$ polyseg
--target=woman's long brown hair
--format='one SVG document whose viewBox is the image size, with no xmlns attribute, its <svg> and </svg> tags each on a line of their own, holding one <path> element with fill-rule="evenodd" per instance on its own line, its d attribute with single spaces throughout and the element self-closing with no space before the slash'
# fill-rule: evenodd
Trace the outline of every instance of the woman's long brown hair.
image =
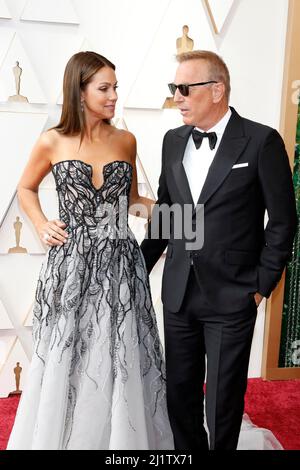
<svg viewBox="0 0 300 470">
<path fill-rule="evenodd" d="M 63 103 L 60 121 L 54 128 L 60 133 L 66 135 L 76 135 L 80 133 L 81 137 L 81 143 L 84 136 L 86 123 L 84 114 L 81 108 L 81 91 L 84 91 L 87 85 L 91 80 L 94 74 L 102 68 L 107 66 L 115 71 L 115 65 L 103 56 L 95 52 L 88 51 L 77 53 L 71 57 L 66 66 L 63 83 Z M 110 124 L 110 120 L 103 120 L 107 123 Z"/>
</svg>

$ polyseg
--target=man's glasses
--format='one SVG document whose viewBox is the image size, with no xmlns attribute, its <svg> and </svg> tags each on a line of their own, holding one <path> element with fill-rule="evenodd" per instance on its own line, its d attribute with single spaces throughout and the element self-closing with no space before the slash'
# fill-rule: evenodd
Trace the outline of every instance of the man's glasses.
<svg viewBox="0 0 300 470">
<path fill-rule="evenodd" d="M 202 82 L 190 84 L 181 84 L 177 85 L 174 83 L 169 83 L 168 86 L 170 91 L 173 96 L 175 95 L 177 88 L 179 91 L 182 96 L 188 96 L 189 94 L 189 87 L 207 85 L 205 84 L 215 83 L 219 83 L 216 81 L 205 81 L 207 82 Z"/>
</svg>

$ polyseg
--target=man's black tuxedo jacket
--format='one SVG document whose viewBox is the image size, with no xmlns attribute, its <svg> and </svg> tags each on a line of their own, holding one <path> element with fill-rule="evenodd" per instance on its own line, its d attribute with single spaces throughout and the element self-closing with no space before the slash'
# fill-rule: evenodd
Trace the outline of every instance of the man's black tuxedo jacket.
<svg viewBox="0 0 300 470">
<path fill-rule="evenodd" d="M 170 223 L 170 239 L 150 239 L 151 223 L 148 228 L 148 234 L 141 247 L 149 273 L 168 245 L 162 283 L 162 300 L 166 309 L 175 313 L 179 310 L 185 293 L 192 257 L 199 287 L 202 293 L 203 303 L 202 307 L 218 312 L 233 312 L 248 308 L 254 301 L 253 294 L 257 292 L 268 297 L 280 279 L 291 250 L 296 226 L 296 212 L 294 192 L 288 158 L 283 141 L 277 131 L 269 127 L 240 117 L 232 107 L 232 114 L 227 126 L 199 197 L 198 204 L 204 204 L 204 244 L 202 249 L 195 251 L 187 251 L 186 246 L 187 239 L 174 239 L 174 224 Z M 192 198 L 182 161 L 188 139 L 192 130 L 192 126 L 183 126 L 167 132 L 164 138 L 162 154 L 162 168 L 159 183 L 157 206 L 164 204 L 193 204 Z M 233 165 L 246 163 L 249 165 L 234 169 Z M 265 210 L 269 221 L 264 229 Z M 194 209 L 193 222 L 196 214 Z"/>
</svg>

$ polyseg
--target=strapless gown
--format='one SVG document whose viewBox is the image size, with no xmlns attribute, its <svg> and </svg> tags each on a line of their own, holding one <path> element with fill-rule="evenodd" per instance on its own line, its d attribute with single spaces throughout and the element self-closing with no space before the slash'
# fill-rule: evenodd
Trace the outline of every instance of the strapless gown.
<svg viewBox="0 0 300 470">
<path fill-rule="evenodd" d="M 132 177 L 132 165 L 125 161 L 113 161 L 103 166 L 103 186 L 98 189 L 93 185 L 93 166 L 79 160 L 67 160 L 55 164 L 52 168 L 59 200 L 59 218 L 67 225 L 68 239 L 64 245 L 50 248 L 41 269 L 35 296 L 33 330 L 34 350 L 26 385 L 20 403 L 7 449 L 173 449 L 173 440 L 167 413 L 163 354 L 151 298 L 149 281 L 142 253 L 136 240 L 128 225 L 127 205 Z"/>
</svg>

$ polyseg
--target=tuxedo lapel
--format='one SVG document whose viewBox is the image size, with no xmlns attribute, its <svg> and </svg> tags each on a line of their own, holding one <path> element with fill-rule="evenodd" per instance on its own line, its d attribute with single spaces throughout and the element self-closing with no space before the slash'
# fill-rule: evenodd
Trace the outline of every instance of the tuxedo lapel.
<svg viewBox="0 0 300 470">
<path fill-rule="evenodd" d="M 232 107 L 232 115 L 229 121 L 218 149 L 213 161 L 210 167 L 204 184 L 198 200 L 197 204 L 205 204 L 216 191 L 229 173 L 248 143 L 249 139 L 244 134 L 242 119 Z"/>
<path fill-rule="evenodd" d="M 174 136 L 172 154 L 172 161 L 171 166 L 176 185 L 183 201 L 186 204 L 191 204 L 194 206 L 193 200 L 188 181 L 185 170 L 183 164 L 183 158 L 186 146 L 191 132 L 194 126 L 183 126 L 177 130 Z"/>
</svg>

